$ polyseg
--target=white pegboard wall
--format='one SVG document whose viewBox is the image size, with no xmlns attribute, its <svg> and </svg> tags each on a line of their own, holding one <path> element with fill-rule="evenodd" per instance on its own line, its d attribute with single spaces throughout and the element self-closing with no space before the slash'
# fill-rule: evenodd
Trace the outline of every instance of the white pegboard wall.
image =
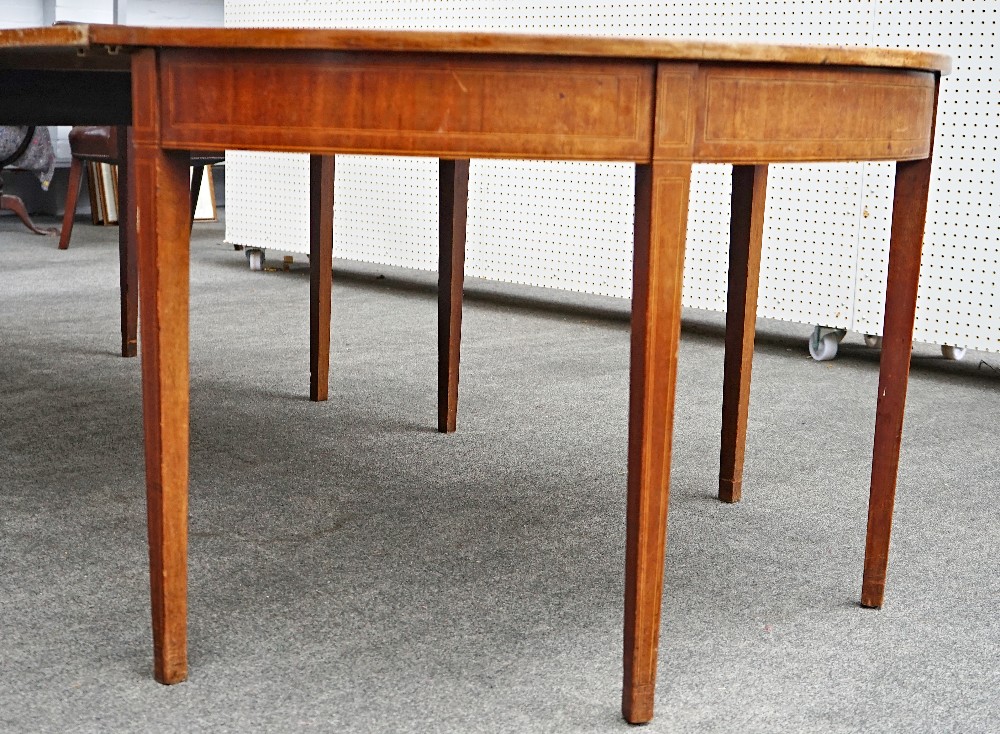
<svg viewBox="0 0 1000 734">
<path fill-rule="evenodd" d="M 953 72 L 942 80 L 934 167 L 923 255 L 915 335 L 918 340 L 1000 352 L 1000 221 L 994 207 L 1000 200 L 998 193 L 997 140 L 1000 134 L 1000 59 L 998 55 L 997 4 L 991 0 L 937 2 L 884 0 L 878 4 L 872 36 L 875 44 L 912 48 L 937 48 L 953 56 Z M 871 222 L 870 252 L 874 263 L 884 262 L 884 244 L 891 208 L 887 185 L 865 188 L 868 207 L 884 216 Z M 863 282 L 875 288 L 864 292 L 859 284 L 859 319 L 880 323 L 885 274 Z M 861 304 L 870 304 L 871 311 L 862 313 Z M 884 177 L 891 181 L 891 170 L 885 170 Z"/>
<path fill-rule="evenodd" d="M 337 27 L 707 38 L 801 43 L 894 46 L 948 50 L 956 56 L 955 75 L 946 80 L 939 126 L 937 177 L 931 204 L 916 339 L 1000 351 L 1000 336 L 987 315 L 1000 313 L 996 300 L 997 220 L 978 200 L 991 200 L 995 189 L 996 85 L 991 59 L 996 11 L 985 2 L 748 2 L 626 2 L 609 13 L 604 3 L 555 1 L 505 8 L 481 1 L 330 0 L 258 2 L 226 0 L 225 23 L 230 26 Z M 618 164 L 472 161 L 467 250 L 467 273 L 499 280 L 627 297 L 631 294 L 632 167 Z M 880 333 L 892 167 L 883 163 L 772 167 L 758 311 L 761 316 Z M 434 160 L 340 156 L 337 161 L 335 244 L 338 256 L 432 270 L 437 266 L 437 166 Z M 227 178 L 227 239 L 234 243 L 300 252 L 308 251 L 306 157 L 242 153 L 229 156 Z M 729 169 L 724 166 L 697 166 L 693 177 L 684 281 L 684 305 L 724 310 L 728 253 Z M 966 150 L 951 147 L 951 129 L 967 119 Z M 270 185 L 233 189 L 232 180 L 258 175 Z M 964 101 L 959 116 L 951 111 L 951 94 Z M 967 83 L 963 61 L 979 58 Z M 952 186 L 941 192 L 941 175 L 952 171 Z M 994 104 L 979 102 L 978 114 L 969 108 L 991 93 Z"/>
<path fill-rule="evenodd" d="M 675 2 L 667 4 L 657 0 L 636 0 L 610 5 L 604 1 L 553 0 L 507 5 L 479 0 L 226 0 L 225 25 L 233 27 L 292 27 L 415 30 L 446 30 L 634 36 L 722 37 L 782 41 L 794 36 L 812 38 L 814 43 L 867 44 L 871 27 L 873 3 L 867 0 L 844 0 L 829 2 L 810 0 L 760 0 L 756 2 Z"/>
<path fill-rule="evenodd" d="M 282 249 L 297 252 L 309 252 L 309 179 L 308 156 L 297 154 L 256 154 L 226 151 L 226 240 L 235 244 Z"/>
<path fill-rule="evenodd" d="M 525 161 L 500 163 L 476 160 L 470 170 L 469 224 L 467 229 L 468 251 L 468 273 L 482 277 L 621 296 L 631 295 L 631 254 L 627 245 L 632 235 L 631 216 L 634 192 L 631 166 L 620 164 L 566 163 Z"/>
<path fill-rule="evenodd" d="M 119 22 L 131 25 L 164 26 L 180 27 L 185 26 L 212 27 L 223 26 L 224 6 L 222 0 L 171 0 L 167 3 L 163 0 L 119 0 Z"/>
</svg>

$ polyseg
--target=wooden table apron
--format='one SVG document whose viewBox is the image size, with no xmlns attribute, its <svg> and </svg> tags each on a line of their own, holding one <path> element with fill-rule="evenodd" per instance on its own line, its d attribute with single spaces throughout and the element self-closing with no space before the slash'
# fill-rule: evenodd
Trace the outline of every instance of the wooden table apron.
<svg viewBox="0 0 1000 734">
<path fill-rule="evenodd" d="M 734 163 L 719 499 L 740 499 L 767 166 L 771 162 L 866 160 L 897 160 L 862 604 L 882 605 L 930 170 L 940 59 L 913 61 L 913 69 L 821 65 L 812 51 L 799 56 L 764 48 L 762 61 L 673 61 L 635 55 L 601 58 L 543 53 L 551 41 L 515 40 L 511 53 L 466 53 L 465 40 L 446 39 L 453 51 L 354 51 L 214 49 L 204 39 L 224 32 L 190 31 L 191 46 L 159 47 L 160 30 L 96 27 L 0 32 L 2 46 L 62 46 L 54 69 L 73 69 L 71 54 L 99 44 L 130 44 L 129 57 L 95 61 L 113 72 L 131 70 L 131 100 L 126 74 L 98 74 L 95 81 L 113 81 L 111 95 L 99 104 L 77 83 L 82 77 L 57 71 L 6 71 L 8 81 L 22 73 L 22 84 L 0 90 L 0 122 L 124 124 L 131 101 L 134 146 L 130 157 L 138 239 L 144 413 L 155 678 L 166 684 L 186 679 L 187 529 L 189 378 L 188 355 L 189 269 L 188 151 L 234 149 L 312 152 L 314 192 L 332 188 L 332 154 L 357 153 L 435 156 L 442 159 L 442 201 L 461 199 L 470 157 L 619 161 L 636 164 L 628 470 L 623 715 L 632 723 L 652 718 L 662 589 L 684 244 L 692 163 Z M 315 257 L 313 321 L 328 311 L 332 221 L 316 215 L 325 202 L 312 201 Z M 457 331 L 453 306 L 460 303 L 461 257 L 442 253 L 442 275 L 451 284 L 442 350 L 457 376 Z M 325 373 L 317 386 L 317 369 L 330 345 L 314 335 L 312 396 L 326 397 Z M 441 240 L 448 250 L 461 239 L 465 219 L 455 218 Z M 0 60 L 14 68 L 32 68 L 32 56 L 9 53 Z M 293 43 L 314 42 L 290 31 L 267 32 Z M 468 45 L 502 43 L 495 37 L 471 37 Z M 238 47 L 245 37 L 225 34 L 226 43 Z M 414 40 L 413 47 L 437 43 L 431 36 Z M 712 50 L 691 44 L 702 60 Z M 860 51 L 858 64 L 879 60 Z M 350 43 L 371 44 L 363 33 Z"/>
</svg>

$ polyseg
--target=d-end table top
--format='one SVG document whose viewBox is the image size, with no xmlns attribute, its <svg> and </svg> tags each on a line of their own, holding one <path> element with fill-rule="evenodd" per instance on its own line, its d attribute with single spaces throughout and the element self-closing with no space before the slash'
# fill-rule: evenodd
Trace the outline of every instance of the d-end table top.
<svg viewBox="0 0 1000 734">
<path fill-rule="evenodd" d="M 22 51 L 83 53 L 89 49 L 106 46 L 114 54 L 127 47 L 175 47 L 225 49 L 282 49 L 416 53 L 422 52 L 583 57 L 821 65 L 903 69 L 949 73 L 951 60 L 947 55 L 926 51 L 836 46 L 813 46 L 719 42 L 698 40 L 461 32 L 388 31 L 333 29 L 239 28 L 163 28 L 94 24 L 65 24 L 46 27 L 0 30 L 0 58 Z"/>
</svg>

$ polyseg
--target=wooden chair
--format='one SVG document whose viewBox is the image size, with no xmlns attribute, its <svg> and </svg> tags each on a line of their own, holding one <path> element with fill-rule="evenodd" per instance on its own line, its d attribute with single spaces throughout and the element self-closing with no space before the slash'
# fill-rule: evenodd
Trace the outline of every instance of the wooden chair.
<svg viewBox="0 0 1000 734">
<path fill-rule="evenodd" d="M 62 230 L 58 247 L 63 250 L 68 248 L 73 226 L 82 178 L 83 162 L 95 162 L 112 164 L 121 166 L 122 160 L 120 153 L 118 137 L 120 133 L 118 128 L 107 126 L 78 126 L 71 129 L 69 139 L 72 156 Z M 194 168 L 191 186 L 191 205 L 192 221 L 204 173 L 205 166 L 221 162 L 224 158 L 221 154 L 205 152 L 192 155 L 191 164 Z M 118 175 L 123 176 L 128 174 L 120 170 Z"/>
<path fill-rule="evenodd" d="M 119 242 L 122 356 L 131 357 L 137 355 L 138 307 L 138 269 L 134 212 L 127 183 L 130 173 L 128 163 L 128 143 L 129 129 L 125 127 L 95 126 L 77 126 L 72 129 L 69 136 L 72 157 L 62 232 L 58 249 L 68 249 L 81 183 L 84 162 L 98 162 L 119 165 L 118 197 L 119 205 Z M 192 223 L 205 165 L 221 162 L 225 158 L 219 153 L 198 153 L 191 156 L 195 167 L 191 185 L 190 203 Z"/>
</svg>

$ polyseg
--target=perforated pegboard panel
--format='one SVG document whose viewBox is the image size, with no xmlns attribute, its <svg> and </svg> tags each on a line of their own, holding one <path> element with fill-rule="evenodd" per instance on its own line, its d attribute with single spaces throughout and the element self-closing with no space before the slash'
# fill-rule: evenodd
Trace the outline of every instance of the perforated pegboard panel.
<svg viewBox="0 0 1000 734">
<path fill-rule="evenodd" d="M 873 42 L 879 45 L 941 49 L 953 57 L 953 72 L 943 79 L 938 114 L 938 130 L 919 291 L 915 339 L 1000 352 L 1000 220 L 994 207 L 1000 200 L 998 185 L 997 139 L 1000 135 L 1000 62 L 997 46 L 997 4 L 991 0 L 955 1 L 883 1 L 878 4 L 873 25 Z M 859 330 L 868 326 L 881 328 L 888 224 L 891 212 L 890 186 L 893 168 L 869 166 L 867 178 L 874 184 L 865 188 L 865 205 L 870 214 L 862 231 L 862 256 L 859 263 L 857 323 Z"/>
<path fill-rule="evenodd" d="M 960 55 L 992 33 L 995 13 L 986 2 L 749 2 L 628 2 L 615 5 L 613 14 L 601 3 L 559 0 L 502 8 L 483 0 L 425 3 L 400 0 L 330 0 L 257 2 L 226 0 L 226 25 L 467 30 L 665 37 L 692 37 L 785 42 L 947 48 Z M 467 273 L 500 280 L 627 297 L 631 292 L 632 167 L 619 164 L 474 161 L 471 170 L 467 255 Z M 892 166 L 840 164 L 772 168 L 758 312 L 763 316 L 880 333 Z M 437 264 L 436 163 L 427 159 L 339 157 L 337 162 L 335 244 L 338 256 L 433 270 Z M 996 312 L 996 220 L 985 208 L 961 234 L 945 226 L 956 214 L 930 219 L 917 336 L 921 340 L 998 349 L 1000 344 L 987 315 Z M 301 252 L 308 250 L 306 157 L 234 153 L 227 164 L 227 239 L 235 243 Z M 719 310 L 724 309 L 727 262 L 729 168 L 697 165 L 693 179 L 684 283 L 684 305 Z M 968 296 L 950 296 L 943 322 L 934 304 L 945 303 L 938 285 L 955 286 L 954 255 L 937 254 L 937 226 L 949 248 L 971 248 L 959 288 L 972 287 Z M 990 152 L 995 146 L 996 107 L 976 122 Z M 959 321 L 980 340 L 959 339 L 950 325 Z M 976 172 L 996 171 L 995 154 L 988 152 Z M 977 320 L 969 313 L 973 301 L 993 307 Z M 942 115 L 938 140 L 947 139 L 952 118 Z M 947 35 L 962 34 L 960 44 L 937 43 Z M 939 160 L 959 153 L 939 144 Z M 972 209 L 977 197 L 969 195 L 961 206 Z M 967 34 L 973 25 L 980 35 L 973 41 Z M 263 187 L 241 181 L 256 176 Z M 983 157 L 983 147 L 964 155 Z"/>
<path fill-rule="evenodd" d="M 272 248 L 305 253 L 309 252 L 309 190 L 308 155 L 262 154 L 226 151 L 226 240 L 235 244 Z"/>
</svg>

